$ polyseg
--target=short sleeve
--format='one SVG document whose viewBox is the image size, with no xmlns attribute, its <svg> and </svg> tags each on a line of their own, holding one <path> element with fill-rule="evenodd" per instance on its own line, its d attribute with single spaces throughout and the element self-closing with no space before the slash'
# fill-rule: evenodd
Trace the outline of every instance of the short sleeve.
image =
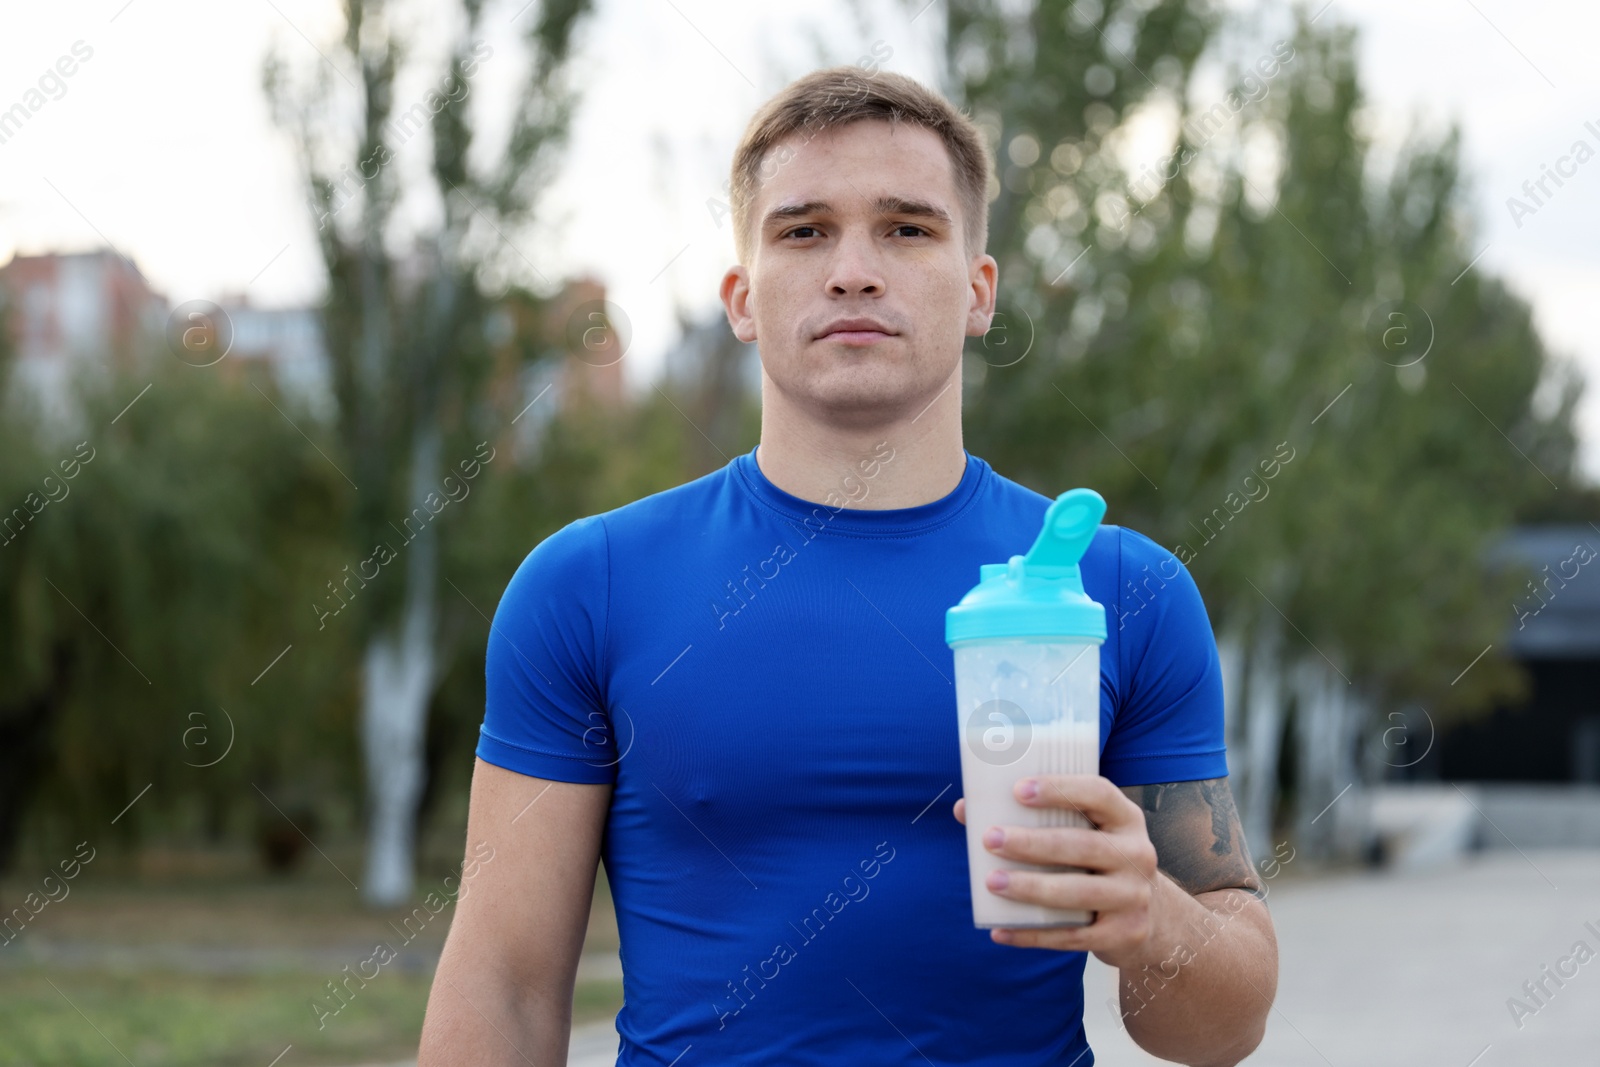
<svg viewBox="0 0 1600 1067">
<path fill-rule="evenodd" d="M 539 543 L 520 564 L 503 593 L 494 615 L 486 653 L 486 707 L 476 754 L 485 761 L 523 774 L 567 782 L 602 783 L 615 782 L 616 748 L 601 677 L 609 595 L 609 555 L 603 519 L 593 516 L 571 523 Z"/>
<path fill-rule="evenodd" d="M 1120 527 L 1118 602 L 1108 621 L 1122 627 L 1118 647 L 1122 697 L 1102 753 L 1101 774 L 1119 786 L 1226 777 L 1227 773 L 1223 694 L 1220 664 L 1213 632 L 1202 597 L 1189 572 L 1175 556 L 1139 532 Z"/>
</svg>

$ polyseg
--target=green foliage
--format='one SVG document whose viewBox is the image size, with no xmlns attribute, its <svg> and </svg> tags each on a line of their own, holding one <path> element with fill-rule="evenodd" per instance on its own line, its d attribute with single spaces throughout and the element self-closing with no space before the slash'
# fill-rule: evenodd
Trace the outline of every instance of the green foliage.
<svg viewBox="0 0 1600 1067">
<path fill-rule="evenodd" d="M 19 410 L 0 423 L 2 499 L 19 504 L 80 440 L 89 446 L 65 497 L 46 506 L 0 553 L 0 671 L 12 684 L 0 702 L 0 731 L 40 709 L 45 736 L 26 755 L 38 765 L 39 776 L 6 802 L 14 824 L 28 812 L 27 852 L 47 856 L 78 840 L 134 846 L 157 838 L 250 839 L 282 808 L 323 843 L 355 831 L 362 807 L 356 725 L 360 631 L 349 613 L 325 614 L 338 589 L 353 606 L 402 580 L 403 541 L 389 529 L 402 555 L 363 587 L 350 579 L 359 558 L 347 535 L 355 492 L 334 464 L 344 456 L 329 432 L 260 377 L 193 368 L 157 353 L 133 373 L 81 384 L 82 432 L 57 440 Z M 562 525 L 680 483 L 702 472 L 689 469 L 691 398 L 654 395 L 634 409 L 579 407 L 550 421 L 532 454 L 519 457 L 508 435 L 487 433 L 494 457 L 435 521 L 442 533 L 440 625 L 443 672 L 429 726 L 430 798 L 464 792 L 483 707 L 483 655 L 499 595 L 526 553 Z M 436 809 L 446 835 L 459 835 L 459 812 Z M 152 787 L 112 829 L 108 822 L 148 785 Z M 55 674 L 53 654 L 68 666 Z"/>
<path fill-rule="evenodd" d="M 135 838 L 150 821 L 198 823 L 214 831 L 249 817 L 262 803 L 251 783 L 269 790 L 292 769 L 337 793 L 349 744 L 348 648 L 337 631 L 318 633 L 307 603 L 337 569 L 333 538 L 341 477 L 256 385 L 153 355 L 134 371 L 82 386 L 80 428 L 57 443 L 39 430 L 24 435 L 33 462 L 3 464 L 8 500 L 17 496 L 16 476 L 36 480 L 82 444 L 83 461 L 60 500 L 49 504 L 5 549 L 0 580 L 0 671 L 8 680 L 0 722 L 41 711 L 47 740 L 38 753 L 43 815 L 58 840 Z M 108 821 L 148 785 L 151 791 L 112 829 Z M 316 429 L 302 412 L 299 425 Z"/>
<path fill-rule="evenodd" d="M 519 463 L 511 456 L 487 466 L 447 546 L 442 572 L 446 580 L 442 609 L 446 670 L 429 715 L 430 815 L 441 791 L 465 792 L 484 709 L 484 658 L 492 619 L 501 594 L 523 558 L 545 537 L 580 517 L 603 512 L 676 485 L 703 472 L 686 470 L 695 431 L 665 397 L 654 395 L 639 406 L 618 411 L 581 407 L 548 422 L 533 454 Z M 448 827 L 459 847 L 459 811 Z M 687 410 L 685 397 L 676 402 Z"/>
<path fill-rule="evenodd" d="M 1202 6 L 1107 2 L 1032 9 L 1033 45 L 1020 48 L 997 4 L 953 4 L 952 62 L 974 115 L 1002 115 L 1000 186 L 990 250 L 1001 263 L 1003 326 L 1034 338 L 1028 358 L 986 349 L 968 396 L 969 446 L 1044 492 L 1091 484 L 1111 501 L 1108 517 L 1168 544 L 1196 575 L 1219 631 L 1289 623 L 1290 658 L 1325 657 L 1381 703 L 1418 700 L 1456 715 L 1519 692 L 1519 672 L 1492 655 L 1456 687 L 1451 680 L 1504 630 L 1516 576 L 1487 577 L 1482 552 L 1517 517 L 1573 485 L 1575 387 L 1541 407 L 1534 394 L 1552 370 L 1524 303 L 1468 265 L 1477 249 L 1462 205 L 1458 134 L 1414 139 L 1389 174 L 1373 174 L 1356 117 L 1362 101 L 1352 34 L 1329 12 L 1315 28 L 1301 14 L 1291 57 L 1223 124 L 1182 123 L 1173 152 L 1190 152 L 1157 191 L 1129 178 L 1115 159 L 1123 125 L 1138 108 L 1184 98 L 1195 59 L 1218 26 Z M 1381 344 L 1389 304 L 1405 300 L 1409 349 Z M 1214 115 L 1218 100 L 1188 98 L 1186 116 Z M 1280 447 L 1294 457 L 1263 478 Z M 1408 363 L 1432 336 L 1426 359 Z"/>
</svg>

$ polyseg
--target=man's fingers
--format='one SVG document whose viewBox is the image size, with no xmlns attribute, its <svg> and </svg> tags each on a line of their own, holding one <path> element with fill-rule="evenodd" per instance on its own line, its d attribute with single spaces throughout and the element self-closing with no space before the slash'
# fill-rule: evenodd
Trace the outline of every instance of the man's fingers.
<svg viewBox="0 0 1600 1067">
<path fill-rule="evenodd" d="M 1148 908 L 1152 892 L 1147 884 L 1138 879 L 1112 878 L 1092 874 L 1048 873 L 1006 870 L 1008 885 L 1003 889 L 995 889 L 996 874 L 991 874 L 986 881 L 988 891 L 1006 898 L 1030 902 L 1061 909 L 1085 909 L 1119 915 L 1124 912 Z"/>
<path fill-rule="evenodd" d="M 965 820 L 964 797 L 959 799 L 955 802 L 953 810 L 956 820 L 963 825 L 965 825 Z"/>
<path fill-rule="evenodd" d="M 1077 866 L 1097 871 L 1109 871 L 1128 866 L 1139 867 L 1153 874 L 1156 867 L 1155 847 L 1128 834 L 1114 841 L 1109 834 L 1100 830 L 1061 827 L 1029 828 L 1007 824 L 996 828 L 1004 835 L 999 845 L 990 845 L 994 830 L 985 831 L 984 844 L 988 851 L 1003 858 L 1028 863 Z"/>
<path fill-rule="evenodd" d="M 1094 826 L 1109 831 L 1143 825 L 1143 811 L 1115 785 L 1103 776 L 1075 774 L 1041 774 L 1019 780 L 1014 786 L 1014 796 L 1023 804 L 1033 807 L 1054 807 L 1077 811 L 1087 816 Z M 1029 783 L 1034 783 L 1035 788 L 1030 796 Z"/>
<path fill-rule="evenodd" d="M 1135 926 L 1132 921 L 1109 916 L 1096 916 L 1094 922 L 1087 926 L 1026 929 L 998 928 L 991 930 L 991 939 L 998 943 L 1024 948 L 1035 947 L 1066 951 L 1097 952 L 1123 944 Z"/>
</svg>

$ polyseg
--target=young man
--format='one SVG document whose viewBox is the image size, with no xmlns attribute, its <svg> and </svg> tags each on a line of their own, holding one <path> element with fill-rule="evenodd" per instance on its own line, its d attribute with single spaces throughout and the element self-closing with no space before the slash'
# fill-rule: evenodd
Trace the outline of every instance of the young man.
<svg viewBox="0 0 1600 1067">
<path fill-rule="evenodd" d="M 1101 652 L 1101 776 L 1041 776 L 1035 804 L 1080 809 L 1097 829 L 1004 830 L 995 852 L 1011 862 L 1079 865 L 1092 873 L 1013 872 L 1001 895 L 1098 913 L 1087 928 L 988 932 L 973 927 L 963 824 L 957 719 L 943 613 L 976 581 L 979 567 L 1027 550 L 1051 500 L 1003 477 L 962 448 L 960 371 L 964 338 L 986 333 L 996 304 L 997 262 L 986 253 L 988 160 L 978 129 L 940 97 L 902 76 L 837 67 L 801 78 L 758 111 L 735 155 L 731 202 L 739 259 L 720 287 L 733 332 L 761 345 L 763 419 L 759 446 L 708 476 L 563 528 L 532 550 L 502 595 L 487 653 L 488 701 L 471 794 L 468 847 L 495 851 L 464 889 L 432 989 L 420 1065 L 562 1063 L 597 864 L 603 857 L 618 916 L 626 1002 L 617 1018 L 621 1064 L 1092 1064 L 1082 1019 L 1085 952 L 1121 970 L 1123 1018 L 1131 1036 L 1154 1055 L 1194 1065 L 1233 1065 L 1258 1045 L 1276 986 L 1276 941 L 1226 781 L 1220 673 L 1206 610 L 1191 577 L 1171 555 L 1134 530 L 1103 526 L 1081 563 L 1085 588 L 1114 621 Z"/>
</svg>

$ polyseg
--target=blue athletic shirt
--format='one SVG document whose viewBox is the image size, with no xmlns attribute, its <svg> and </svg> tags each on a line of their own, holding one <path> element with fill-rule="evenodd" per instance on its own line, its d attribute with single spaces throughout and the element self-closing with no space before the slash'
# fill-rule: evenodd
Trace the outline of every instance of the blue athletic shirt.
<svg viewBox="0 0 1600 1067">
<path fill-rule="evenodd" d="M 1007 479 L 969 452 L 960 484 L 939 501 L 884 511 L 843 506 L 866 499 L 883 465 L 867 461 L 820 505 L 786 493 L 764 477 L 751 450 L 706 476 L 564 527 L 537 545 L 516 570 L 498 605 L 486 654 L 487 706 L 476 755 L 500 767 L 549 780 L 614 784 L 601 852 L 619 923 L 625 1002 L 617 1017 L 620 1065 L 961 1065 L 1093 1067 L 1082 1018 L 1084 953 L 999 945 L 973 923 L 963 827 L 950 811 L 962 790 L 952 652 L 943 640 L 945 614 L 979 579 L 979 567 L 1028 550 L 1051 499 Z M 1101 773 L 1118 786 L 1226 776 L 1221 675 L 1206 608 L 1190 574 L 1171 554 L 1137 531 L 1103 524 L 1081 562 L 1086 593 L 1107 607 L 1109 635 L 1101 650 Z"/>
</svg>

